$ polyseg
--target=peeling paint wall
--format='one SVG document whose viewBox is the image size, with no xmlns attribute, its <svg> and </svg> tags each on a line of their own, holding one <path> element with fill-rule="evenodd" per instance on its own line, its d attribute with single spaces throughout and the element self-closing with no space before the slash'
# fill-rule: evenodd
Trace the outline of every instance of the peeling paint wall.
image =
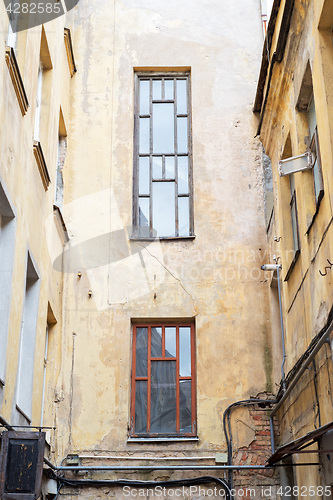
<svg viewBox="0 0 333 500">
<path fill-rule="evenodd" d="M 274 65 L 260 136 L 266 151 L 272 161 L 274 200 L 274 215 L 267 227 L 271 262 L 274 255 L 280 258 L 282 266 L 282 294 L 286 349 L 285 374 L 294 370 L 294 366 L 329 324 L 331 320 L 333 300 L 332 271 L 327 267 L 332 255 L 332 136 L 333 125 L 332 102 L 333 49 L 331 35 L 333 5 L 330 0 L 312 1 L 295 0 L 283 61 Z M 315 357 L 315 361 L 304 374 L 278 413 L 280 432 L 277 444 L 285 444 L 327 423 L 332 421 L 332 354 L 330 344 L 326 343 Z M 307 112 L 297 108 L 302 92 L 305 72 L 308 64 L 311 69 L 324 189 L 324 194 L 319 204 L 315 204 L 313 174 L 311 170 L 294 174 L 296 192 L 300 246 L 300 255 L 295 257 L 292 235 L 292 225 L 290 211 L 290 187 L 289 176 L 279 178 L 278 163 L 282 156 L 289 136 L 292 152 L 286 156 L 295 156 L 309 150 L 310 142 Z M 295 469 L 295 484 L 307 486 L 327 484 L 318 467 Z M 281 2 L 272 44 L 271 55 L 275 50 L 284 9 L 288 2 Z M 294 462 L 313 462 L 316 455 L 294 455 Z M 273 337 L 282 335 L 278 329 L 272 330 Z M 280 383 L 280 375 L 276 373 L 275 383 Z M 273 289 L 271 289 L 271 302 L 273 299 Z M 266 92 L 269 83 L 266 78 Z"/>
<path fill-rule="evenodd" d="M 118 0 L 112 3 L 81 0 L 74 12 L 74 49 L 78 71 L 72 82 L 71 122 L 68 132 L 63 213 L 70 239 L 64 254 L 64 322 L 60 372 L 56 387 L 57 397 L 55 417 L 57 432 L 57 463 L 70 453 L 127 457 L 133 455 L 212 456 L 207 464 L 214 464 L 215 453 L 227 451 L 222 422 L 223 412 L 231 402 L 253 396 L 272 387 L 272 369 L 269 351 L 268 285 L 259 266 L 266 260 L 266 242 L 264 221 L 262 147 L 255 135 L 257 121 L 252 109 L 262 41 L 260 1 L 249 1 L 177 2 Z M 192 120 L 194 212 L 195 239 L 141 243 L 131 239 L 133 173 L 134 68 L 190 68 Z M 132 319 L 165 321 L 176 318 L 195 321 L 197 418 L 198 441 L 164 443 L 128 442 L 128 430 L 130 416 Z M 239 425 L 236 432 L 240 443 L 246 442 L 247 428 Z M 93 458 L 91 464 L 115 463 L 111 459 Z M 155 478 L 161 474 L 132 474 L 126 477 Z M 80 492 L 85 499 L 98 493 Z M 61 262 L 55 253 L 54 262 Z"/>
</svg>

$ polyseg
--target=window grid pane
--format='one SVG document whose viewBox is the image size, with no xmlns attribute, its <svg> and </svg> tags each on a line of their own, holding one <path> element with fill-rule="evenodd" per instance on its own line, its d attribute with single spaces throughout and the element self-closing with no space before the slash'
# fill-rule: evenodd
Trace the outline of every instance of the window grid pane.
<svg viewBox="0 0 333 500">
<path fill-rule="evenodd" d="M 137 149 L 135 195 L 134 227 L 138 230 L 137 235 L 144 237 L 185 237 L 193 235 L 192 222 L 192 195 L 190 167 L 190 154 L 188 90 L 188 76 L 157 76 L 153 77 L 139 76 L 138 93 Z M 175 180 L 174 184 L 164 187 L 155 183 L 158 181 L 170 181 Z M 144 202 L 144 213 L 142 206 L 142 196 L 148 199 L 149 203 Z M 179 195 L 187 195 L 188 200 L 180 201 Z"/>
<path fill-rule="evenodd" d="M 159 326 L 134 327 L 133 337 L 136 348 L 133 354 L 133 360 L 137 367 L 140 366 L 132 376 L 132 423 L 131 428 L 132 435 L 142 436 L 163 435 L 195 435 L 195 407 L 193 347 L 193 327 L 184 325 L 176 326 Z M 141 363 L 138 358 L 143 354 L 144 359 Z"/>
</svg>

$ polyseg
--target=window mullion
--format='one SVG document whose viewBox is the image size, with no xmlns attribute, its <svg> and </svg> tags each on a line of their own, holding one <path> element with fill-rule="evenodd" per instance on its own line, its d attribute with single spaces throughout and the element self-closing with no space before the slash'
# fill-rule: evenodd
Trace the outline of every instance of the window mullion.
<svg viewBox="0 0 333 500">
<path fill-rule="evenodd" d="M 174 79 L 174 148 L 175 154 L 174 158 L 175 178 L 175 235 L 179 237 L 179 228 L 178 207 L 178 156 L 177 158 L 178 151 L 177 128 L 177 79 Z"/>
<path fill-rule="evenodd" d="M 148 374 L 147 391 L 147 432 L 149 435 L 150 431 L 150 425 L 151 403 L 151 326 L 149 326 L 148 329 L 148 364 L 147 362 L 148 368 L 147 366 L 148 371 L 147 376 Z"/>
<path fill-rule="evenodd" d="M 194 331 L 194 327 L 192 324 L 191 329 L 191 415 L 192 429 L 192 433 L 195 434 L 196 432 L 196 423 L 194 419 L 195 419 L 196 411 L 196 394 L 195 383 L 196 379 L 195 368 L 195 348 Z"/>
<path fill-rule="evenodd" d="M 179 433 L 180 431 L 180 397 L 179 376 L 179 326 L 177 326 L 176 331 L 176 432 Z"/>
<path fill-rule="evenodd" d="M 152 162 L 153 146 L 153 106 L 152 102 L 153 98 L 153 81 L 154 80 L 150 79 L 150 100 L 149 104 L 150 120 L 150 190 L 149 197 L 150 201 L 149 206 L 149 234 L 152 238 L 153 234 L 153 200 L 152 177 L 153 160 Z"/>
<path fill-rule="evenodd" d="M 165 359 L 165 326 L 163 326 L 162 329 L 162 358 Z"/>
<path fill-rule="evenodd" d="M 134 327 L 133 332 L 133 336 L 132 367 L 132 389 L 131 410 L 132 408 L 131 415 L 131 432 L 134 433 L 135 431 L 135 405 L 136 383 L 136 327 Z"/>
</svg>

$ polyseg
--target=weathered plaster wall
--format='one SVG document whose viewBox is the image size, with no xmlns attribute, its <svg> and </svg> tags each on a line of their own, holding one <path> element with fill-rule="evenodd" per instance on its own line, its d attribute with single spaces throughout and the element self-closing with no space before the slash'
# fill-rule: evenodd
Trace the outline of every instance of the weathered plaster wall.
<svg viewBox="0 0 333 500">
<path fill-rule="evenodd" d="M 54 371 L 57 365 L 58 345 L 61 338 L 62 274 L 53 270 L 48 248 L 49 244 L 54 248 L 62 249 L 62 230 L 58 231 L 53 215 L 55 169 L 57 158 L 58 130 L 60 105 L 66 108 L 61 92 L 62 86 L 67 86 L 70 79 L 68 65 L 63 67 L 64 46 L 63 33 L 65 17 L 44 25 L 53 68 L 46 77 L 42 102 L 41 135 L 45 139 L 42 145 L 51 180 L 50 188 L 45 192 L 33 152 L 33 136 L 35 116 L 37 83 L 42 26 L 18 33 L 17 58 L 29 104 L 26 115 L 22 116 L 6 62 L 4 50 L 0 59 L 0 113 L 2 126 L 0 132 L 0 181 L 4 188 L 15 215 L 15 245 L 11 250 L 13 257 L 13 265 L 10 288 L 1 289 L 1 293 L 8 294 L 10 299 L 8 339 L 6 353 L 6 373 L 5 386 L 0 389 L 0 415 L 13 425 L 28 425 L 27 419 L 17 411 L 17 377 L 26 280 L 27 252 L 29 251 L 39 277 L 40 287 L 38 301 L 38 314 L 35 350 L 31 349 L 31 363 L 34 368 L 34 377 L 32 401 L 31 425 L 40 425 L 41 421 L 44 363 L 45 338 L 49 303 L 57 323 L 53 328 L 53 335 L 49 348 L 48 380 L 54 380 Z M 8 19 L 4 4 L 0 6 L 0 44 L 5 49 L 8 30 Z M 43 421 L 46 426 L 52 426 L 53 391 L 49 389 L 45 405 L 50 411 Z M 7 270 L 2 261 L 1 272 L 6 274 Z M 68 105 L 66 117 L 68 120 Z"/>
<path fill-rule="evenodd" d="M 313 173 L 309 171 L 295 174 L 300 242 L 300 255 L 287 280 L 282 282 L 286 348 L 287 356 L 284 370 L 288 373 L 310 344 L 328 322 L 333 303 L 332 275 L 330 269 L 324 278 L 318 271 L 323 272 L 332 253 L 332 136 L 333 118 L 331 102 L 333 65 L 332 58 L 328 59 L 328 54 L 332 55 L 331 33 L 327 28 L 332 26 L 332 1 L 300 1 L 296 0 L 284 57 L 281 63 L 275 65 L 261 132 L 261 136 L 266 152 L 272 160 L 274 195 L 274 217 L 268 233 L 271 260 L 274 254 L 281 258 L 283 279 L 285 279 L 293 257 L 290 210 L 290 189 L 288 177 L 280 178 L 278 174 L 278 162 L 282 157 L 287 139 L 290 135 L 293 156 L 304 153 L 310 145 L 304 116 L 296 107 L 303 78 L 308 60 L 311 66 L 320 148 L 324 187 L 324 194 L 314 220 L 316 210 L 313 191 Z M 315 359 L 315 364 L 303 376 L 278 414 L 281 434 L 279 444 L 286 443 L 332 420 L 332 394 L 331 390 L 332 366 L 330 345 L 325 344 Z M 298 485 L 311 485 L 322 484 L 317 469 L 296 468 L 295 476 Z M 277 25 L 279 27 L 285 2 L 281 2 Z M 313 455 L 293 458 L 296 462 L 309 460 Z M 278 31 L 275 32 L 271 53 L 275 50 Z M 280 241 L 274 241 L 274 236 L 281 237 Z"/>
<path fill-rule="evenodd" d="M 178 2 L 118 0 L 113 2 L 81 0 L 75 11 L 74 48 L 78 72 L 72 82 L 72 101 L 66 166 L 63 171 L 65 187 L 63 212 L 70 238 L 64 261 L 64 326 L 62 350 L 62 368 L 56 391 L 62 395 L 57 404 L 56 421 L 58 432 L 57 461 L 72 452 L 103 452 L 107 454 L 155 453 L 212 455 L 226 449 L 222 425 L 222 413 L 230 403 L 271 389 L 272 368 L 269 356 L 269 330 L 266 282 L 259 267 L 266 258 L 266 241 L 264 223 L 261 143 L 255 138 L 256 122 L 252 109 L 262 41 L 260 4 L 257 0 Z M 148 244 L 130 240 L 132 209 L 134 68 L 191 68 L 191 82 L 195 240 L 158 241 Z M 162 444 L 127 443 L 130 405 L 131 349 L 131 322 L 132 318 L 141 319 L 195 318 L 196 338 L 198 442 Z M 239 430 L 239 440 L 246 446 L 246 432 Z M 118 229 L 118 238 L 114 242 L 109 234 Z"/>
</svg>

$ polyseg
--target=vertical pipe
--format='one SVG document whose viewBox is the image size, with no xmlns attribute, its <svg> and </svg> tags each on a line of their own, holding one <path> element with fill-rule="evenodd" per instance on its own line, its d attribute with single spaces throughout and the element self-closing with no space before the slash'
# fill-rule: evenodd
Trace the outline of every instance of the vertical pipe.
<svg viewBox="0 0 333 500">
<path fill-rule="evenodd" d="M 282 342 L 283 356 L 283 360 L 281 366 L 282 381 L 283 387 L 283 391 L 284 393 L 286 389 L 284 367 L 286 358 L 285 343 L 284 328 L 283 317 L 282 304 L 281 287 L 280 278 L 281 280 L 280 273 L 280 266 L 277 266 L 277 274 L 278 286 L 279 304 L 280 316 L 281 334 Z"/>
</svg>

